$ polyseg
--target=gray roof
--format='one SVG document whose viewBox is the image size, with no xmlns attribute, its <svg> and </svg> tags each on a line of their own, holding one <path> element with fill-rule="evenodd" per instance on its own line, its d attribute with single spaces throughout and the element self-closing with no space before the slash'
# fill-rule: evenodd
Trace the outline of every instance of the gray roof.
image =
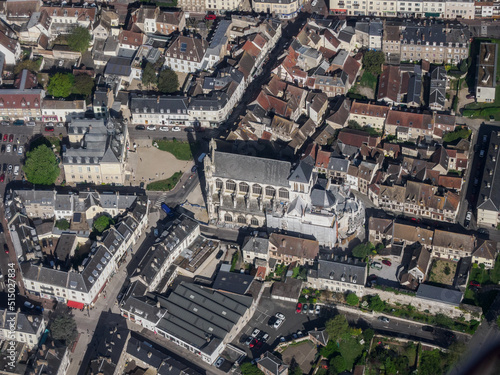
<svg viewBox="0 0 500 375">
<path fill-rule="evenodd" d="M 317 270 L 309 270 L 309 276 L 314 278 L 336 280 L 334 281 L 343 282 L 347 284 L 351 284 L 364 285 L 366 276 L 366 264 L 357 259 L 349 258 L 347 262 L 336 259 L 332 260 L 319 260 Z"/>
<path fill-rule="evenodd" d="M 311 193 L 311 201 L 312 205 L 317 207 L 328 208 L 332 207 L 335 203 L 335 197 L 334 197 L 332 192 L 321 189 L 313 189 Z"/>
<path fill-rule="evenodd" d="M 418 67 L 418 72 L 416 68 L 416 72 L 415 73 L 410 75 L 410 77 L 407 96 L 407 103 L 416 103 L 418 106 L 420 103 L 420 97 L 422 89 L 421 70 L 419 65 Z"/>
<path fill-rule="evenodd" d="M 192 98 L 189 104 L 189 110 L 195 110 L 216 111 L 222 109 L 226 104 L 230 97 L 224 92 L 220 91 L 213 91 L 206 95 L 199 95 Z"/>
<path fill-rule="evenodd" d="M 181 114 L 187 114 L 188 104 L 188 98 L 180 96 L 167 96 L 163 95 L 159 96 L 144 96 L 141 94 L 134 93 L 130 95 L 130 111 L 141 112 L 141 113 L 145 111 L 153 113 L 159 113 L 163 111 L 162 113 Z"/>
<path fill-rule="evenodd" d="M 416 295 L 419 298 L 436 301 L 447 304 L 458 306 L 462 300 L 463 296 L 462 292 L 445 288 L 442 288 L 425 284 L 421 284 L 418 289 Z"/>
<path fill-rule="evenodd" d="M 310 164 L 306 162 L 302 161 L 301 161 L 295 170 L 294 170 L 288 180 L 292 183 L 296 182 L 308 184 L 312 176 L 314 167 Z"/>
<path fill-rule="evenodd" d="M 482 183 L 480 193 L 478 199 L 478 209 L 498 212 L 500 209 L 500 166 L 499 162 L 500 142 L 500 137 L 498 132 L 491 132 L 490 141 L 488 152 L 485 158 L 485 163 Z M 487 172 L 492 170 L 492 176 Z"/>
<path fill-rule="evenodd" d="M 262 358 L 258 360 L 258 366 L 261 366 L 267 370 L 270 374 L 274 375 L 278 375 L 284 371 L 289 366 L 284 365 L 282 361 L 277 357 L 268 351 L 267 351 L 263 354 Z"/>
<path fill-rule="evenodd" d="M 242 251 L 252 252 L 267 255 L 268 251 L 268 242 L 269 242 L 267 238 L 256 237 L 252 236 L 249 236 L 244 239 L 244 243 L 242 247 Z"/>
<path fill-rule="evenodd" d="M 216 290 L 226 291 L 231 293 L 242 294 L 240 295 L 246 294 L 255 276 L 233 272 L 219 271 L 213 284 L 212 288 Z"/>
<path fill-rule="evenodd" d="M 191 283 L 181 282 L 171 293 L 167 298 L 158 297 L 161 306 L 167 309 L 167 313 L 158 323 L 157 328 L 188 343 L 209 355 L 214 351 L 238 322 L 252 304 L 253 299 L 249 297 L 216 291 Z"/>
<path fill-rule="evenodd" d="M 334 171 L 342 172 L 347 173 L 349 165 L 349 160 L 340 158 L 337 158 L 331 157 L 329 161 L 328 169 Z"/>
<path fill-rule="evenodd" d="M 254 183 L 260 183 L 266 185 L 289 187 L 288 178 L 290 173 L 291 165 L 289 162 L 244 155 L 234 154 L 215 151 L 213 163 L 215 167 L 213 177 L 219 177 Z"/>
<path fill-rule="evenodd" d="M 128 58 L 120 57 L 113 57 L 109 59 L 104 72 L 105 75 L 111 75 L 124 76 L 128 77 L 131 73 L 131 69 L 132 59 Z"/>
</svg>

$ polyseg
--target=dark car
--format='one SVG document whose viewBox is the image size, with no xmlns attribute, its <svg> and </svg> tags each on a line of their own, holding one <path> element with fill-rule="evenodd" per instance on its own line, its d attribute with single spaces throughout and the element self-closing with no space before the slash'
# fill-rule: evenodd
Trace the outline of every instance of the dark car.
<svg viewBox="0 0 500 375">
<path fill-rule="evenodd" d="M 431 326 L 422 326 L 422 330 L 426 332 L 433 332 L 434 330 L 435 329 Z"/>
<path fill-rule="evenodd" d="M 17 145 L 14 144 L 13 147 L 13 153 L 16 153 L 17 151 Z"/>
<path fill-rule="evenodd" d="M 382 260 L 382 263 L 385 265 L 390 266 L 393 264 L 388 260 Z"/>
<path fill-rule="evenodd" d="M 52 239 L 49 239 L 49 246 L 52 247 L 53 247 L 53 243 Z"/>
<path fill-rule="evenodd" d="M 2 173 L 0 176 L 0 182 L 4 182 L 5 178 L 5 174 Z"/>
<path fill-rule="evenodd" d="M 14 126 L 23 126 L 24 124 L 24 120 L 15 120 L 13 123 Z"/>
<path fill-rule="evenodd" d="M 191 172 L 196 172 L 197 170 L 197 166 L 195 165 L 191 168 Z"/>
<path fill-rule="evenodd" d="M 8 167 L 7 163 L 3 163 L 2 172 L 6 172 L 8 168 Z"/>
<path fill-rule="evenodd" d="M 223 253 L 223 250 L 219 250 L 219 251 L 216 255 L 216 259 L 220 259 L 223 255 L 224 251 Z"/>
<path fill-rule="evenodd" d="M 147 128 L 143 125 L 138 125 L 134 128 L 137 130 L 144 130 Z"/>
<path fill-rule="evenodd" d="M 469 94 L 465 96 L 467 97 L 465 98 L 470 99 L 475 99 L 475 95 L 473 94 Z"/>
<path fill-rule="evenodd" d="M 1 147 L 1 152 L 2 154 L 5 153 L 6 147 L 7 146 L 3 145 Z"/>
<path fill-rule="evenodd" d="M 9 137 L 9 142 L 13 142 L 14 138 L 14 136 L 12 133 Z"/>
<path fill-rule="evenodd" d="M 42 245 L 44 248 L 47 247 L 47 243 L 46 239 L 43 239 L 42 241 Z"/>
</svg>

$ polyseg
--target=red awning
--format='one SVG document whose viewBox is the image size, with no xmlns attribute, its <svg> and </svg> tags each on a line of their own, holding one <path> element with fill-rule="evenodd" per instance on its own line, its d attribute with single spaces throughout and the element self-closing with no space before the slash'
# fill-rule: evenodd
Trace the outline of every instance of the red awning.
<svg viewBox="0 0 500 375">
<path fill-rule="evenodd" d="M 69 300 L 68 299 L 67 306 L 73 308 L 82 309 L 84 308 L 84 304 L 83 303 Z"/>
</svg>

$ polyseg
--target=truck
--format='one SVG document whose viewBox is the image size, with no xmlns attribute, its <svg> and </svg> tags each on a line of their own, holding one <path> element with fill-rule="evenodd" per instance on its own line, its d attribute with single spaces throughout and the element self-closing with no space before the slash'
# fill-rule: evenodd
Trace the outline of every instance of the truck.
<svg viewBox="0 0 500 375">
<path fill-rule="evenodd" d="M 172 216 L 173 214 L 172 210 L 168 207 L 166 203 L 162 203 L 161 205 L 161 209 L 168 215 L 166 216 Z"/>
</svg>

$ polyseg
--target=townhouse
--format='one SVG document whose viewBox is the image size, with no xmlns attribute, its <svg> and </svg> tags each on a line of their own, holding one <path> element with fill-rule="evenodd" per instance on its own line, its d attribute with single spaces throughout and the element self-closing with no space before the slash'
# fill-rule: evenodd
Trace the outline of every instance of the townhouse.
<svg viewBox="0 0 500 375">
<path fill-rule="evenodd" d="M 391 109 L 388 113 L 385 125 L 385 134 L 397 135 L 398 139 L 415 139 L 422 136 L 433 136 L 434 132 L 434 122 L 431 114 L 419 113 L 401 110 L 395 110 Z"/>
<path fill-rule="evenodd" d="M 500 173 L 497 173 L 499 168 L 499 161 L 500 137 L 498 132 L 491 132 L 488 148 L 485 154 L 485 165 L 483 169 L 483 173 L 478 196 L 477 205 L 477 222 L 479 226 L 493 227 L 497 227 L 499 222 L 500 202 L 499 195 L 496 193 L 500 186 Z"/>
<path fill-rule="evenodd" d="M 275 259 L 280 263 L 287 265 L 291 263 L 297 262 L 297 264 L 303 265 L 307 264 L 312 265 L 318 256 L 319 254 L 319 244 L 317 241 L 303 238 L 299 238 L 276 233 L 272 233 L 269 237 L 269 248 L 268 252 L 270 258 Z"/>
<path fill-rule="evenodd" d="M 79 26 L 88 29 L 93 29 L 93 25 L 96 20 L 97 8 L 95 7 L 89 7 L 45 6 L 41 6 L 40 11 L 46 11 L 51 20 L 50 31 L 50 37 L 55 38 L 60 34 L 67 34 L 71 32 L 74 27 Z"/>
<path fill-rule="evenodd" d="M 150 96 L 134 93 L 130 95 L 130 109 L 133 124 L 158 125 L 183 126 L 189 126 L 191 123 L 188 111 L 188 98 L 180 96 L 164 96 L 166 95 Z"/>
<path fill-rule="evenodd" d="M 382 132 L 384 128 L 386 119 L 389 111 L 389 107 L 381 105 L 366 103 L 361 103 L 354 100 L 351 106 L 349 119 L 357 122 L 362 126 L 368 126 L 378 131 L 378 132 Z"/>
<path fill-rule="evenodd" d="M 17 311 L 12 312 L 7 309 L 0 309 L 0 340 L 7 342 L 14 341 L 26 344 L 29 349 L 33 349 L 37 346 L 42 335 L 45 331 L 47 323 L 43 316 L 44 315 L 30 315 Z"/>
<path fill-rule="evenodd" d="M 255 12 L 260 13 L 272 13 L 277 15 L 281 19 L 290 19 L 295 18 L 303 5 L 303 0 L 257 0 L 252 3 L 252 8 Z"/>
<path fill-rule="evenodd" d="M 44 90 L 37 88 L 37 83 L 36 76 L 31 73 L 27 70 L 23 70 L 19 78 L 14 85 L 15 89 L 0 89 L 0 118 L 9 121 L 19 119 L 27 121 L 41 121 L 41 104 L 45 94 Z"/>
<path fill-rule="evenodd" d="M 165 51 L 165 66 L 167 66 L 171 69 L 177 72 L 191 73 L 202 69 L 205 53 L 208 47 L 207 40 L 179 35 Z"/>
<path fill-rule="evenodd" d="M 86 110 L 86 105 L 84 100 L 74 100 L 70 101 L 52 100 L 44 99 L 42 102 L 42 108 L 41 113 L 42 117 L 42 121 L 47 122 L 64 122 L 62 123 L 70 122 L 74 118 L 79 117 L 83 117 Z"/>
<path fill-rule="evenodd" d="M 498 45 L 495 43 L 482 42 L 480 45 L 479 54 L 477 57 L 476 90 L 475 88 L 476 96 L 476 100 L 479 102 L 491 103 L 495 101 L 496 89 L 496 80 L 498 56 Z"/>
</svg>

